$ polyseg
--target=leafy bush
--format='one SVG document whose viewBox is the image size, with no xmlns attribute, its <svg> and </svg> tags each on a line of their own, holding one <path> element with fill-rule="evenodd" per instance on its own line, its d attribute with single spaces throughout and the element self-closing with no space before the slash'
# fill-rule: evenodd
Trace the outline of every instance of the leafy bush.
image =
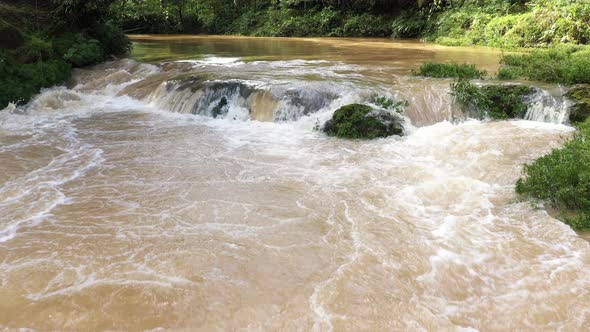
<svg viewBox="0 0 590 332">
<path fill-rule="evenodd" d="M 524 165 L 523 177 L 518 180 L 515 188 L 517 193 L 530 197 L 547 201 L 554 207 L 561 210 L 563 214 L 562 219 L 574 229 L 590 229 L 590 123 L 583 123 L 573 139 L 565 143 L 561 149 L 555 149 L 549 154 L 538 159 L 531 164 Z"/>
<path fill-rule="evenodd" d="M 100 61 L 104 58 L 102 50 L 98 41 L 94 39 L 89 39 L 85 37 L 80 33 L 67 33 L 55 38 L 53 43 L 56 54 L 64 60 L 74 66 L 77 67 L 94 64 Z"/>
<path fill-rule="evenodd" d="M 452 94 L 456 102 L 464 106 L 470 111 L 474 111 L 482 117 L 489 117 L 493 119 L 524 118 L 528 107 L 526 98 L 535 91 L 531 88 L 523 85 L 486 85 L 479 87 L 464 79 L 459 79 L 451 84 Z"/>
<path fill-rule="evenodd" d="M 129 39 L 120 28 L 115 25 L 111 20 L 103 24 L 99 24 L 91 29 L 90 33 L 91 37 L 97 40 L 101 48 L 105 59 L 112 55 L 124 55 L 130 51 L 132 45 Z"/>
<path fill-rule="evenodd" d="M 590 3 L 579 1 L 545 0 L 531 0 L 524 6 L 524 1 L 477 1 L 464 1 L 458 5 L 451 5 L 430 18 L 433 28 L 426 30 L 426 38 L 447 45 L 466 45 L 475 44 L 491 46 L 512 48 L 521 47 L 545 47 L 558 45 L 562 43 L 585 44 L 590 41 L 590 27 L 587 23 L 590 12 Z"/>
<path fill-rule="evenodd" d="M 505 55 L 501 61 L 506 69 L 500 70 L 510 71 L 516 76 L 523 77 L 531 80 L 558 83 L 573 84 L 590 83 L 590 47 L 575 46 L 569 45 L 546 50 L 544 49 L 535 50 L 526 54 L 519 54 Z"/>
<path fill-rule="evenodd" d="M 258 36 L 321 36 L 334 35 L 334 31 L 339 26 L 341 13 L 330 7 L 326 7 L 320 10 L 316 8 L 305 11 L 289 8 L 270 9 L 265 12 L 258 13 L 257 15 L 253 13 L 244 18 L 243 16 L 236 22 L 240 24 L 239 34 L 245 34 L 253 33 L 249 28 L 244 25 L 257 26 L 254 34 Z M 249 22 L 245 22 L 241 20 L 249 20 Z"/>
<path fill-rule="evenodd" d="M 370 139 L 395 135 L 403 135 L 403 129 L 400 120 L 387 111 L 382 111 L 376 110 L 369 106 L 360 104 L 351 104 L 342 107 L 334 112 L 333 118 L 324 125 L 323 130 L 326 134 L 343 138 L 360 139 Z"/>
<path fill-rule="evenodd" d="M 358 15 L 353 15 L 347 18 L 341 30 L 342 36 L 373 36 L 377 37 L 378 36 L 382 37 L 391 35 L 391 25 L 386 21 L 384 17 L 365 13 Z"/>
<path fill-rule="evenodd" d="M 414 75 L 418 76 L 422 76 L 440 78 L 469 78 L 478 79 L 483 78 L 487 74 L 485 71 L 481 71 L 476 68 L 475 65 L 466 64 L 446 63 L 432 63 L 428 62 L 421 65 L 418 71 L 414 72 Z"/>
<path fill-rule="evenodd" d="M 47 60 L 53 56 L 53 46 L 51 41 L 46 37 L 40 34 L 34 34 L 29 37 L 24 46 L 17 49 L 16 53 L 20 61 L 27 63 Z"/>
<path fill-rule="evenodd" d="M 416 38 L 422 36 L 427 29 L 429 29 L 429 22 L 425 16 L 420 12 L 404 11 L 392 21 L 391 26 L 391 37 L 396 38 Z"/>
</svg>

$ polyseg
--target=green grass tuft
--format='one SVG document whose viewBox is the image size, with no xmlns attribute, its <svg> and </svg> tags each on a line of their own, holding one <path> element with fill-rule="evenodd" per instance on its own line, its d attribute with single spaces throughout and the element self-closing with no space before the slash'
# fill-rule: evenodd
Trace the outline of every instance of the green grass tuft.
<svg viewBox="0 0 590 332">
<path fill-rule="evenodd" d="M 475 65 L 469 64 L 443 63 L 432 63 L 428 62 L 422 64 L 418 70 L 412 73 L 417 76 L 421 76 L 439 78 L 457 78 L 480 79 L 486 76 L 486 71 L 481 71 L 477 69 Z"/>
</svg>

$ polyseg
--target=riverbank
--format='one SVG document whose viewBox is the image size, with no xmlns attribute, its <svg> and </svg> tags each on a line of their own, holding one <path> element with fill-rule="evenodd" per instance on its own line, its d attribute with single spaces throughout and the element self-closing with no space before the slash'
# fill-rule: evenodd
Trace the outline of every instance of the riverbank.
<svg viewBox="0 0 590 332">
<path fill-rule="evenodd" d="M 113 4 L 112 15 L 124 29 L 139 33 L 194 33 L 297 37 L 311 36 L 420 38 L 446 45 L 481 45 L 506 48 L 533 47 L 550 47 L 560 44 L 587 44 L 590 40 L 590 28 L 587 23 L 587 18 L 590 14 L 590 3 L 555 0 L 516 0 L 512 1 L 496 0 L 489 1 L 469 0 L 459 2 L 449 1 L 352 1 L 322 4 L 306 1 L 261 1 L 252 2 L 209 0 L 196 2 L 169 3 L 152 1 L 137 3 L 125 1 L 117 1 Z"/>
<path fill-rule="evenodd" d="M 107 5 L 86 6 L 78 2 L 64 3 L 59 2 L 40 4 L 29 1 L 0 3 L 0 110 L 10 103 L 21 104 L 26 103 L 43 88 L 47 88 L 66 82 L 70 77 L 72 68 L 82 67 L 99 63 L 118 55 L 124 54 L 130 50 L 132 44 L 119 28 L 106 19 Z"/>
</svg>

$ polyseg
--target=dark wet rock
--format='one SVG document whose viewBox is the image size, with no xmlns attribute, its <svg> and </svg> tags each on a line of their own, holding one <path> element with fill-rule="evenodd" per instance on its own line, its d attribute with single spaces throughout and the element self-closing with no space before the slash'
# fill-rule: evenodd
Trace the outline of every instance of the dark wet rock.
<svg viewBox="0 0 590 332">
<path fill-rule="evenodd" d="M 281 121 L 293 121 L 300 117 L 314 113 L 328 106 L 339 97 L 337 94 L 327 91 L 307 90 L 288 90 L 280 97 L 286 107 L 276 115 L 276 120 Z"/>
<path fill-rule="evenodd" d="M 328 135 L 342 138 L 363 139 L 370 139 L 395 135 L 403 135 L 404 131 L 402 123 L 403 121 L 400 116 L 392 112 L 382 109 L 377 109 L 367 105 L 357 104 L 351 104 L 342 107 L 335 112 L 331 120 L 325 123 L 323 130 Z"/>
<path fill-rule="evenodd" d="M 166 86 L 168 91 L 177 90 L 181 91 L 189 89 L 193 92 L 199 91 L 205 86 L 206 78 L 201 76 L 193 75 L 176 80 L 168 82 Z"/>
<path fill-rule="evenodd" d="M 215 119 L 216 118 L 220 115 L 227 113 L 227 109 L 228 103 L 227 99 L 224 95 L 215 106 L 212 110 L 212 115 Z"/>
<path fill-rule="evenodd" d="M 570 107 L 570 113 L 569 118 L 572 123 L 581 122 L 585 121 L 590 115 L 590 85 L 578 85 L 573 87 L 565 94 L 569 98 L 576 103 Z"/>
</svg>

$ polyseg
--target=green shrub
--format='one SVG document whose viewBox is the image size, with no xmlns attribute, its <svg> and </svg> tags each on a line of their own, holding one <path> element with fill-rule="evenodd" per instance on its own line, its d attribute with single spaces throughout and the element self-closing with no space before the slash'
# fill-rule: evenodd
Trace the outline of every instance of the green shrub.
<svg viewBox="0 0 590 332">
<path fill-rule="evenodd" d="M 515 48 L 522 47 L 548 47 L 558 45 L 563 43 L 586 44 L 590 41 L 590 26 L 587 21 L 590 16 L 590 3 L 579 1 L 545 0 L 530 0 L 524 5 L 525 1 L 467 1 L 456 4 L 452 4 L 436 11 L 427 17 L 428 25 L 433 28 L 424 30 L 426 39 L 433 40 L 446 45 L 466 45 L 475 44 L 499 47 Z M 419 16 L 419 11 L 413 15 Z"/>
<path fill-rule="evenodd" d="M 89 39 L 80 33 L 66 33 L 54 39 L 54 48 L 57 55 L 70 64 L 75 67 L 79 67 L 97 63 L 104 59 L 103 50 L 102 50 L 98 41 L 94 39 Z"/>
<path fill-rule="evenodd" d="M 467 64 L 445 63 L 423 63 L 418 70 L 413 74 L 417 76 L 422 76 L 438 78 L 469 78 L 478 79 L 482 78 L 487 74 L 485 71 L 481 71 L 476 68 L 475 65 Z"/>
<path fill-rule="evenodd" d="M 367 36 L 382 37 L 391 35 L 391 25 L 387 22 L 383 16 L 380 16 L 364 13 L 359 15 L 354 15 L 347 17 L 343 26 L 342 27 L 342 35 L 351 37 L 360 36 Z"/>
<path fill-rule="evenodd" d="M 395 117 L 389 112 L 376 110 L 369 106 L 360 104 L 351 104 L 342 107 L 334 112 L 333 118 L 324 125 L 323 131 L 330 136 L 336 136 L 341 138 L 360 139 L 370 139 L 395 135 L 403 135 L 403 128 L 399 119 Z"/>
<path fill-rule="evenodd" d="M 392 21 L 391 28 L 392 33 L 390 37 L 397 38 L 416 38 L 422 36 L 426 30 L 430 28 L 429 21 L 422 12 L 404 11 Z"/>
<path fill-rule="evenodd" d="M 64 60 L 76 67 L 80 67 L 92 64 L 99 62 L 102 58 L 102 52 L 98 41 L 93 39 L 83 39 L 80 43 L 72 45 L 69 49 L 67 53 L 63 56 Z"/>
<path fill-rule="evenodd" d="M 470 111 L 474 111 L 482 117 L 488 117 L 496 119 L 523 118 L 526 114 L 528 107 L 526 100 L 535 90 L 525 85 L 486 85 L 478 87 L 465 79 L 459 79 L 451 84 L 452 94 L 456 102 L 464 106 Z"/>
<path fill-rule="evenodd" d="M 53 46 L 51 41 L 47 37 L 40 34 L 34 34 L 29 37 L 24 46 L 17 49 L 16 52 L 19 61 L 24 63 L 28 63 L 47 60 L 53 56 Z"/>
<path fill-rule="evenodd" d="M 46 87 L 50 87 L 65 81 L 70 76 L 71 67 L 64 60 L 51 60 L 29 64 L 21 64 L 16 62 L 12 57 L 5 53 L 0 53 L 0 109 L 8 105 L 9 102 L 21 103 L 26 102 L 42 88 Z"/>
<path fill-rule="evenodd" d="M 124 55 L 130 51 L 132 46 L 131 42 L 124 32 L 111 21 L 109 21 L 102 24 L 98 24 L 90 30 L 90 36 L 98 41 L 103 53 L 103 58 L 107 58 L 112 55 Z"/>
<path fill-rule="evenodd" d="M 264 20 L 260 20 L 265 14 L 258 11 L 253 10 L 249 10 L 241 15 L 240 17 L 233 21 L 229 32 L 233 34 L 243 35 L 247 35 L 252 33 L 261 22 L 264 22 Z"/>
<path fill-rule="evenodd" d="M 560 209 L 563 213 L 562 219 L 575 229 L 590 229 L 590 123 L 584 123 L 580 128 L 573 139 L 565 143 L 562 148 L 554 149 L 551 153 L 536 160 L 531 164 L 524 165 L 523 177 L 518 180 L 515 188 L 517 193 L 549 202 L 555 208 Z"/>
</svg>

